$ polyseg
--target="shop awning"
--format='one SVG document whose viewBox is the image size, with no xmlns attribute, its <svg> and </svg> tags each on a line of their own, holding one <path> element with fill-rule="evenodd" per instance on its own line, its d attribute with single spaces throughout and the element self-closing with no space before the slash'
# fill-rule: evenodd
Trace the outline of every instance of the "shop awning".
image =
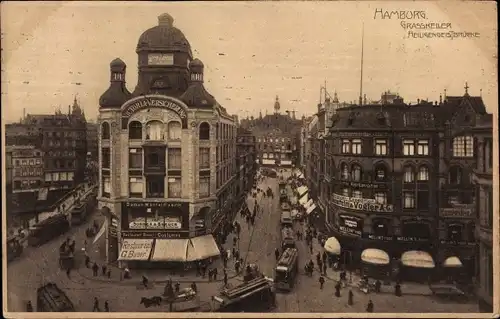
<svg viewBox="0 0 500 319">
<path fill-rule="evenodd" d="M 303 206 L 305 209 L 309 208 L 313 203 L 313 199 L 309 199 Z"/>
<path fill-rule="evenodd" d="M 328 253 L 333 254 L 340 255 L 341 251 L 341 246 L 338 240 L 335 237 L 331 237 L 327 239 L 324 245 L 324 248 Z"/>
<path fill-rule="evenodd" d="M 308 215 L 313 211 L 315 210 L 317 206 L 313 203 L 312 205 L 307 208 L 306 213 Z"/>
<path fill-rule="evenodd" d="M 187 261 L 201 260 L 220 255 L 220 251 L 215 240 L 211 234 L 207 235 L 196 237 L 190 239 L 190 244 L 187 251 Z"/>
<path fill-rule="evenodd" d="M 372 248 L 368 248 L 363 251 L 361 255 L 361 259 L 362 261 L 370 264 L 379 265 L 386 265 L 390 264 L 390 258 L 388 254 L 384 251 L 379 249 Z"/>
<path fill-rule="evenodd" d="M 435 264 L 433 259 L 431 255 L 429 253 L 422 251 L 408 251 L 404 253 L 403 253 L 401 257 L 401 261 L 403 265 L 408 267 L 423 268 L 435 268 Z"/>
<path fill-rule="evenodd" d="M 122 260 L 131 261 L 135 260 L 138 261 L 147 261 L 150 256 L 153 244 L 154 239 L 123 239 L 121 247 L 120 254 L 118 260 Z"/>
<path fill-rule="evenodd" d="M 179 262 L 186 261 L 187 253 L 188 239 L 156 239 L 154 250 L 150 261 L 167 262 Z"/>
<path fill-rule="evenodd" d="M 309 198 L 308 197 L 307 193 L 302 197 L 300 198 L 298 202 L 299 202 L 300 205 L 303 205 L 307 203 Z"/>
<path fill-rule="evenodd" d="M 462 267 L 463 265 L 461 261 L 458 257 L 454 256 L 450 257 L 448 257 L 443 263 L 443 267 L 450 268 L 455 268 Z"/>
<path fill-rule="evenodd" d="M 308 187 L 306 186 L 301 186 L 297 188 L 297 191 L 299 195 L 299 199 L 300 198 L 304 196 L 308 193 Z"/>
</svg>

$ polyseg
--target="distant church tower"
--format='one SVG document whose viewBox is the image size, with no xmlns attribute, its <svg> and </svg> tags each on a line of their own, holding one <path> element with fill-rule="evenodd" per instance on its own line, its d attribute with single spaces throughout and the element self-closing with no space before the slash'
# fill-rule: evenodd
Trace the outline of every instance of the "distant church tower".
<svg viewBox="0 0 500 319">
<path fill-rule="evenodd" d="M 275 114 L 279 114 L 280 108 L 280 104 L 278 95 L 277 94 L 274 106 Z"/>
</svg>

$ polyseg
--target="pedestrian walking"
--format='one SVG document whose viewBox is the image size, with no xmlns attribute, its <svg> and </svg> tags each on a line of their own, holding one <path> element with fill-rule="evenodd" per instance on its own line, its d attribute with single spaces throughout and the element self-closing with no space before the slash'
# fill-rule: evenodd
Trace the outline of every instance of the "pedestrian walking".
<svg viewBox="0 0 500 319">
<path fill-rule="evenodd" d="M 148 279 L 144 274 L 142 277 L 142 283 L 143 285 L 147 290 L 148 286 Z"/>
<path fill-rule="evenodd" d="M 237 242 L 237 238 L 235 237 L 233 237 L 233 247 L 236 247 Z"/>
<path fill-rule="evenodd" d="M 100 312 L 99 303 L 99 301 L 97 297 L 94 297 L 93 310 L 93 312 Z"/>
<path fill-rule="evenodd" d="M 208 269 L 208 280 L 211 281 L 212 279 L 213 274 L 213 270 L 212 269 Z"/>
<path fill-rule="evenodd" d="M 178 282 L 176 282 L 175 287 L 175 292 L 178 293 L 180 292 L 180 283 Z"/>
<path fill-rule="evenodd" d="M 348 305 L 353 305 L 353 294 L 352 290 L 349 290 L 348 297 Z"/>
<path fill-rule="evenodd" d="M 240 256 L 240 254 L 239 250 L 235 250 L 234 255 L 233 253 L 235 261 L 239 260 Z"/>
<path fill-rule="evenodd" d="M 401 286 L 398 282 L 395 286 L 395 295 L 399 297 L 403 296 L 402 295 Z"/>
<path fill-rule="evenodd" d="M 326 263 L 327 261 L 328 256 L 326 252 L 327 251 L 323 251 L 322 258 L 323 263 Z"/>
<path fill-rule="evenodd" d="M 224 268 L 227 268 L 227 264 L 228 260 L 226 256 L 224 256 L 223 260 L 223 264 Z"/>
<path fill-rule="evenodd" d="M 278 248 L 276 248 L 275 251 L 275 255 L 276 261 L 278 261 L 280 254 L 280 252 Z"/>
<path fill-rule="evenodd" d="M 85 262 L 86 268 L 90 268 L 90 258 L 85 250 Z"/>
<path fill-rule="evenodd" d="M 108 301 L 106 300 L 104 304 L 104 311 L 106 312 L 110 312 L 109 305 Z"/>
<path fill-rule="evenodd" d="M 26 305 L 26 312 L 33 312 L 33 307 L 31 301 L 28 301 Z"/>
<path fill-rule="evenodd" d="M 380 280 L 377 280 L 375 283 L 375 291 L 376 293 L 380 293 L 381 291 L 381 284 Z"/>
<path fill-rule="evenodd" d="M 108 279 L 111 279 L 111 269 L 108 269 L 107 271 L 107 275 Z"/>
<path fill-rule="evenodd" d="M 196 293 L 197 293 L 197 286 L 195 282 L 192 282 L 191 287 L 192 290 Z"/>
<path fill-rule="evenodd" d="M 323 287 L 323 286 L 325 282 L 325 280 L 323 276 L 320 276 L 319 278 L 320 288 L 322 291 Z"/>
<path fill-rule="evenodd" d="M 335 296 L 339 298 L 340 296 L 340 292 L 341 286 L 340 282 L 337 282 L 336 286 L 335 284 Z"/>
<path fill-rule="evenodd" d="M 215 281 L 217 280 L 217 276 L 218 272 L 217 268 L 214 268 L 213 271 L 213 277 Z"/>
<path fill-rule="evenodd" d="M 107 273 L 107 267 L 104 263 L 102 266 L 102 274 L 104 277 Z"/>
<path fill-rule="evenodd" d="M 323 267 L 323 265 L 321 259 L 319 259 L 318 262 L 318 266 L 319 272 L 321 272 Z"/>
<path fill-rule="evenodd" d="M 202 278 L 205 278 L 206 276 L 207 270 L 207 266 L 203 264 L 202 267 Z M 224 260 L 225 262 L 225 259 Z"/>
<path fill-rule="evenodd" d="M 228 277 L 226 272 L 224 272 L 224 279 L 223 277 L 224 282 L 224 286 L 226 287 L 228 283 Z"/>
<path fill-rule="evenodd" d="M 368 305 L 367 303 L 366 311 L 370 313 L 373 313 L 374 309 L 374 305 L 372 301 L 373 300 L 369 300 Z"/>
<path fill-rule="evenodd" d="M 318 266 L 320 264 L 321 260 L 321 256 L 319 252 L 316 254 L 316 259 Z"/>
<path fill-rule="evenodd" d="M 326 277 L 327 268 L 327 264 L 325 263 L 322 264 L 323 269 L 323 273 Z"/>
<path fill-rule="evenodd" d="M 66 274 L 69 279 L 72 277 L 70 277 L 71 269 L 69 266 L 66 270 Z"/>
<path fill-rule="evenodd" d="M 94 278 L 96 276 L 98 276 L 98 270 L 99 268 L 96 262 L 95 261 L 92 267 L 93 274 Z"/>
<path fill-rule="evenodd" d="M 239 274 L 240 268 L 240 262 L 241 261 L 237 260 L 234 265 L 236 273 Z"/>
<path fill-rule="evenodd" d="M 310 254 L 313 254 L 313 250 L 312 241 L 309 246 Z"/>
</svg>

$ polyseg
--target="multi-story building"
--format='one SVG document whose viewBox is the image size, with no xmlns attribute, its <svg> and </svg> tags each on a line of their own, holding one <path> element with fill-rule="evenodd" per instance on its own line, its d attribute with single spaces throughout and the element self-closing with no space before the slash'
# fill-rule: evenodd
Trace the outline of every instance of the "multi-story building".
<svg viewBox="0 0 500 319">
<path fill-rule="evenodd" d="M 440 266 L 447 267 L 448 258 L 459 259 L 468 274 L 474 274 L 474 194 L 470 176 L 475 163 L 476 146 L 473 131 L 475 123 L 488 116 L 481 98 L 469 96 L 467 92 L 461 97 L 446 97 L 438 102 L 418 101 L 416 105 L 405 104 L 399 96 L 389 99 L 383 99 L 378 103 L 338 108 L 332 119 L 330 134 L 325 136 L 324 150 L 318 145 L 311 144 L 310 156 L 315 164 L 309 171 L 309 178 L 318 181 L 317 196 L 310 196 L 327 204 L 325 215 L 326 225 L 339 240 L 344 251 L 349 252 L 350 258 L 357 259 L 365 248 L 377 248 L 383 250 L 392 258 L 398 258 L 404 251 L 415 250 L 421 251 L 422 258 L 432 259 Z M 314 193 L 315 184 L 310 185 L 310 194 Z"/>
<path fill-rule="evenodd" d="M 254 184 L 258 163 L 256 149 L 256 138 L 250 131 L 242 127 L 238 127 L 237 132 L 237 160 L 236 164 L 237 174 L 237 189 L 236 193 L 243 195 L 238 199 L 242 204 L 246 197 L 245 195 L 251 190 Z"/>
<path fill-rule="evenodd" d="M 252 116 L 251 120 L 243 120 L 242 124 L 250 129 L 257 139 L 257 155 L 260 165 L 267 166 L 288 168 L 298 165 L 300 152 L 300 136 L 301 120 L 295 119 L 295 115 L 290 116 L 290 110 L 287 115 L 280 114 L 280 106 L 279 98 L 277 95 L 274 106 L 274 114 L 264 116 L 260 113 L 259 118 L 255 119 Z"/>
<path fill-rule="evenodd" d="M 43 184 L 43 152 L 31 145 L 21 145 L 19 146 L 6 146 L 7 159 L 9 159 L 12 171 L 11 180 L 13 193 L 24 192 L 33 192 L 38 191 Z"/>
<path fill-rule="evenodd" d="M 33 133 L 32 136 L 38 136 L 38 140 L 35 145 L 39 145 L 40 149 L 44 153 L 43 161 L 44 181 L 43 186 L 47 187 L 51 190 L 66 189 L 71 189 L 80 183 L 84 181 L 86 165 L 86 122 L 84 114 L 75 98 L 73 106 L 68 106 L 68 114 L 63 114 L 60 110 L 52 115 L 32 115 L 28 114 L 22 121 L 22 125 L 32 127 L 32 132 L 38 132 L 37 134 Z"/>
<path fill-rule="evenodd" d="M 23 123 L 21 118 L 21 122 L 17 123 L 10 123 L 5 125 L 5 143 L 7 146 L 14 145 L 32 145 L 36 147 L 40 147 L 43 139 L 43 134 L 40 127 L 36 125 L 27 124 Z"/>
<path fill-rule="evenodd" d="M 204 87 L 204 64 L 198 59 L 193 59 L 190 44 L 182 32 L 173 25 L 173 18 L 166 13 L 158 18 L 158 25 L 147 30 L 140 36 L 136 50 L 138 57 L 139 73 L 137 86 L 131 94 L 125 86 L 125 63 L 117 58 L 110 63 L 110 85 L 100 98 L 99 121 L 99 204 L 108 217 L 107 240 L 107 258 L 109 262 L 117 260 L 124 267 L 162 267 L 177 266 L 218 255 L 219 250 L 212 234 L 218 233 L 231 214 L 237 189 L 236 170 L 236 154 L 237 118 L 229 114 Z"/>
<path fill-rule="evenodd" d="M 477 259 L 476 263 L 478 283 L 477 292 L 479 303 L 479 311 L 484 312 L 493 312 L 493 293 L 494 287 L 493 264 L 493 223 L 498 223 L 498 217 L 495 221 L 494 214 L 493 172 L 494 160 L 498 155 L 494 156 L 492 116 L 488 117 L 484 117 L 476 122 L 472 131 L 477 145 L 476 160 L 476 164 L 473 170 L 473 182 L 475 186 L 476 200 L 475 207 L 477 220 L 476 223 L 476 235 L 478 252 L 476 253 Z"/>
<path fill-rule="evenodd" d="M 93 122 L 87 122 L 86 131 L 87 152 L 87 156 L 90 161 L 94 161 L 97 162 L 98 158 L 98 124 Z"/>
</svg>

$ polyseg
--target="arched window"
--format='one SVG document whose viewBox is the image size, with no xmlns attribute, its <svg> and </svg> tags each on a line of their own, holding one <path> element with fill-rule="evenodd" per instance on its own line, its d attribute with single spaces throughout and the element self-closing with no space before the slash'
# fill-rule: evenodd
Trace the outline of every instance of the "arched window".
<svg viewBox="0 0 500 319">
<path fill-rule="evenodd" d="M 141 140 L 142 138 L 142 125 L 140 122 L 136 121 L 133 121 L 129 123 L 129 139 L 134 140 Z"/>
<path fill-rule="evenodd" d="M 385 165 L 383 164 L 379 164 L 375 166 L 375 174 L 374 179 L 377 181 L 385 181 L 387 178 L 387 169 Z"/>
<path fill-rule="evenodd" d="M 379 219 L 374 219 L 372 222 L 372 231 L 375 236 L 389 236 L 390 220 L 389 220 L 381 218 Z"/>
<path fill-rule="evenodd" d="M 474 141 L 472 136 L 458 136 L 454 138 L 453 139 L 453 156 L 456 157 L 473 157 L 474 155 Z"/>
<path fill-rule="evenodd" d="M 148 122 L 146 126 L 146 140 L 163 140 L 164 138 L 164 124 L 160 121 L 155 120 Z"/>
<path fill-rule="evenodd" d="M 404 182 L 406 183 L 410 183 L 414 182 L 415 178 L 415 173 L 413 167 L 409 166 L 406 166 L 404 169 Z"/>
<path fill-rule="evenodd" d="M 352 181 L 361 181 L 361 179 L 362 171 L 360 166 L 356 164 L 353 164 L 351 170 L 351 177 Z"/>
<path fill-rule="evenodd" d="M 463 172 L 461 167 L 457 166 L 454 166 L 450 168 L 449 173 L 449 183 L 452 184 L 461 184 L 463 181 Z"/>
<path fill-rule="evenodd" d="M 110 138 L 110 126 L 108 122 L 103 122 L 101 126 L 101 138 L 104 140 L 109 140 Z"/>
<path fill-rule="evenodd" d="M 181 139 L 181 131 L 182 133 L 181 127 L 181 123 L 180 123 L 176 121 L 172 121 L 168 123 L 168 139 L 171 140 L 177 140 Z"/>
<path fill-rule="evenodd" d="M 463 224 L 455 223 L 453 224 L 448 224 L 447 229 L 447 240 L 455 242 L 460 241 L 462 241 L 463 237 Z"/>
<path fill-rule="evenodd" d="M 341 179 L 343 180 L 347 180 L 349 177 L 349 172 L 348 165 L 344 163 L 342 163 L 341 166 Z"/>
<path fill-rule="evenodd" d="M 204 122 L 202 122 L 199 127 L 199 139 L 202 140 L 209 140 L 210 138 L 210 126 L 208 123 Z"/>
<path fill-rule="evenodd" d="M 429 179 L 429 169 L 427 166 L 423 165 L 419 167 L 417 176 L 417 180 L 420 181 L 428 181 Z"/>
</svg>

